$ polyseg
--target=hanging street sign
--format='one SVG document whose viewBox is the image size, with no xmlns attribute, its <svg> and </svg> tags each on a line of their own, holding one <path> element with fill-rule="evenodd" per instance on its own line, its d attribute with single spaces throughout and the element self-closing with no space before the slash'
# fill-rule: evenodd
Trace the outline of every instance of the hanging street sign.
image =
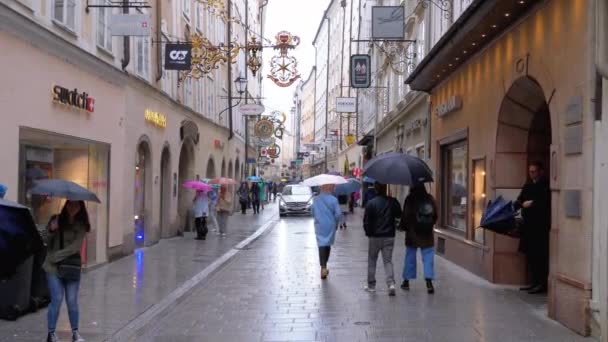
<svg viewBox="0 0 608 342">
<path fill-rule="evenodd" d="M 192 45 L 183 43 L 178 44 L 176 43 L 166 43 L 165 46 L 165 70 L 187 70 L 191 69 L 192 55 L 191 53 L 192 49 Z"/>
<path fill-rule="evenodd" d="M 357 105 L 356 98 L 352 97 L 340 97 L 336 98 L 336 112 L 341 113 L 356 113 Z"/>
<path fill-rule="evenodd" d="M 254 134 L 256 137 L 263 138 L 271 138 L 274 132 L 274 125 L 272 121 L 265 119 L 261 119 L 255 124 L 254 129 Z"/>
<path fill-rule="evenodd" d="M 240 106 L 238 110 L 242 115 L 247 116 L 253 116 L 260 115 L 265 112 L 265 108 L 263 105 L 259 104 L 252 103 L 250 104 L 244 104 Z"/>
<path fill-rule="evenodd" d="M 372 6 L 372 39 L 377 40 L 400 40 L 404 39 L 405 33 L 405 6 Z"/>
<path fill-rule="evenodd" d="M 355 143 L 355 141 L 356 139 L 354 134 L 349 134 L 345 136 L 345 141 L 348 146 L 350 146 Z"/>
<path fill-rule="evenodd" d="M 370 55 L 352 55 L 350 63 L 350 83 L 352 88 L 369 88 L 371 84 L 371 59 Z"/>
<path fill-rule="evenodd" d="M 116 15 L 111 15 L 109 28 L 111 36 L 151 36 L 151 27 L 152 21 L 150 15 L 140 14 L 114 14 Z"/>
</svg>

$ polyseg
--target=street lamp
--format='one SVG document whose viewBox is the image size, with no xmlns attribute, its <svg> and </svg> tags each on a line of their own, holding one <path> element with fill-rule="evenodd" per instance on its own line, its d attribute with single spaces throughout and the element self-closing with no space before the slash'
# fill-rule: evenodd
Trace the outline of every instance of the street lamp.
<svg viewBox="0 0 608 342">
<path fill-rule="evenodd" d="M 247 85 L 248 81 L 247 78 L 238 76 L 234 81 L 237 92 L 241 95 L 245 92 Z"/>
</svg>

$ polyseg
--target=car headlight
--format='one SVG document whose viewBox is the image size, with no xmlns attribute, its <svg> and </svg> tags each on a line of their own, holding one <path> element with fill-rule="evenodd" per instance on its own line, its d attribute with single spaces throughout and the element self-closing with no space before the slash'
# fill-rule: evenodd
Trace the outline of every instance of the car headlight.
<svg viewBox="0 0 608 342">
<path fill-rule="evenodd" d="M 286 202 L 282 199 L 280 199 L 279 202 L 280 207 L 284 207 L 286 206 Z"/>
<path fill-rule="evenodd" d="M 307 206 L 309 207 L 312 206 L 313 202 L 313 198 L 312 198 L 307 202 Z"/>
</svg>

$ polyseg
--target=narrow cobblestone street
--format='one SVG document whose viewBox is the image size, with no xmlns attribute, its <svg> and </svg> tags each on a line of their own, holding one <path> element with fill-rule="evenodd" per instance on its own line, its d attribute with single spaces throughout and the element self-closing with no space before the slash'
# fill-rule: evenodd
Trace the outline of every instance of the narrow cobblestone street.
<svg viewBox="0 0 608 342">
<path fill-rule="evenodd" d="M 435 295 L 427 295 L 423 281 L 414 282 L 410 293 L 399 290 L 396 297 L 388 297 L 384 282 L 384 272 L 379 261 L 377 275 L 378 291 L 372 295 L 363 290 L 367 266 L 367 242 L 361 227 L 359 214 L 349 217 L 349 229 L 339 232 L 329 261 L 330 275 L 327 281 L 320 280 L 316 242 L 311 218 L 284 218 L 268 234 L 240 252 L 225 268 L 200 284 L 191 294 L 181 299 L 177 305 L 139 331 L 134 332 L 132 340 L 177 342 L 188 341 L 582 341 L 586 340 L 546 317 L 545 298 L 520 294 L 515 287 L 494 286 L 439 257 L 436 261 L 438 277 Z M 400 282 L 404 254 L 402 233 L 397 238 L 394 257 L 396 277 Z"/>
</svg>

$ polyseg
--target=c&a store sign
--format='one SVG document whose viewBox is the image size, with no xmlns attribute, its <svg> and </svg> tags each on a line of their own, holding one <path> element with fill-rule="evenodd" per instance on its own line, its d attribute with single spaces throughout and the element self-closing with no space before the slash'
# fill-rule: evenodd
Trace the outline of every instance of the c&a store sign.
<svg viewBox="0 0 608 342">
<path fill-rule="evenodd" d="M 85 92 L 79 92 L 77 88 L 70 90 L 58 85 L 54 85 L 52 89 L 52 98 L 54 102 L 62 104 L 92 113 L 94 112 L 95 103 L 95 99 Z"/>
</svg>

